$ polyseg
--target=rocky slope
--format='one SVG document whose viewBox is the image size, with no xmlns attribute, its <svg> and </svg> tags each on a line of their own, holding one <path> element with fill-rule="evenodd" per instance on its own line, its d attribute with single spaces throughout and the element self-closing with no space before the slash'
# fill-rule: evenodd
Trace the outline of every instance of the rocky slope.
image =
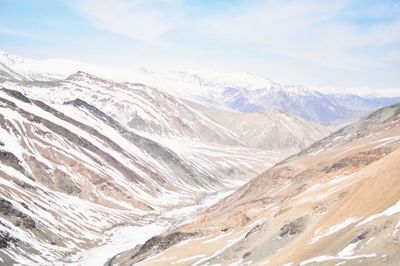
<svg viewBox="0 0 400 266">
<path fill-rule="evenodd" d="M 390 263 L 397 259 L 390 242 L 384 248 L 386 254 L 364 252 L 366 236 L 388 239 L 390 231 L 396 238 L 398 225 L 390 224 L 392 214 L 397 214 L 396 193 L 399 106 L 384 109 L 324 139 L 330 133 L 325 127 L 294 115 L 321 121 L 332 115 L 327 123 L 386 104 L 397 99 L 380 99 L 377 105 L 359 99 L 341 100 L 299 87 L 283 86 L 247 73 L 229 75 L 174 72 L 156 73 L 142 71 L 124 82 L 101 78 L 81 71 L 71 74 L 71 69 L 94 69 L 75 62 L 60 60 L 35 61 L 4 53 L 0 54 L 0 96 L 0 264 L 48 265 L 61 264 L 82 265 L 100 265 L 110 258 L 108 264 L 129 264 L 140 261 L 151 264 L 262 264 L 269 260 L 272 265 L 293 262 L 306 264 L 314 259 L 328 264 L 335 260 L 369 259 L 373 263 L 385 259 Z M 332 238 L 341 226 L 364 222 L 369 226 L 371 221 L 380 228 L 373 217 L 386 208 L 388 218 L 380 231 L 367 228 L 361 232 L 348 231 L 342 241 L 321 250 L 315 244 Z M 303 151 L 285 160 L 192 220 L 194 214 L 281 160 L 306 147 Z M 372 206 L 366 196 L 375 183 L 387 190 L 384 198 L 370 197 L 383 203 Z M 338 108 L 341 101 L 349 105 L 357 101 L 356 109 Z M 297 243 L 310 245 L 303 251 L 298 249 Z M 354 213 L 356 201 L 364 207 Z M 280 111 L 285 105 L 292 114 Z M 378 171 L 384 183 L 376 181 Z"/>
<path fill-rule="evenodd" d="M 145 244 L 120 254 L 112 262 L 119 265 L 128 265 L 141 261 L 140 265 L 288 265 L 397 265 L 400 260 L 398 249 L 400 233 L 400 105 L 395 105 L 375 112 L 359 122 L 349 126 L 316 143 L 294 156 L 283 161 L 251 181 L 206 211 L 194 221 L 178 227 L 165 234 L 148 240 Z"/>
<path fill-rule="evenodd" d="M 134 133 L 99 110 L 81 100 L 76 100 L 62 105 L 50 106 L 40 101 L 27 98 L 17 91 L 8 90 L 3 88 L 0 92 L 1 151 L 0 156 L 1 233 L 4 249 L 0 250 L 2 261 L 8 264 L 14 261 L 44 264 L 63 258 L 70 253 L 86 247 L 97 240 L 105 230 L 119 224 L 137 221 L 145 215 L 153 215 L 171 208 L 196 202 L 202 193 L 219 191 L 229 185 L 232 180 L 224 180 L 220 177 L 211 176 L 198 165 L 188 160 L 184 161 L 175 153 L 158 143 Z"/>
<path fill-rule="evenodd" d="M 293 115 L 276 110 L 271 110 L 260 113 L 253 113 L 235 112 L 197 105 L 191 104 L 205 115 L 216 121 L 231 132 L 247 146 L 260 148 L 268 150 L 289 150 L 293 153 L 306 147 L 325 136 L 329 135 L 330 131 L 328 128 L 324 127 L 317 123 L 303 119 Z"/>
<path fill-rule="evenodd" d="M 231 190 L 269 167 L 312 139 L 300 139 L 296 144 L 284 141 L 268 150 L 260 149 L 262 141 L 271 141 L 260 138 L 259 144 L 249 145 L 248 140 L 210 114 L 219 111 L 210 107 L 199 108 L 196 104 L 178 99 L 167 94 L 141 84 L 117 83 L 80 72 L 61 80 L 51 80 L 47 81 L 6 79 L 1 81 L 7 88 L 0 88 L 0 206 L 0 258 L 2 263 L 11 264 L 16 262 L 29 265 L 52 265 L 56 263 L 86 263 L 94 257 L 111 256 L 123 250 L 127 242 L 120 235 L 150 230 L 131 243 L 143 243 L 147 236 L 158 233 L 170 225 L 178 222 L 198 208 L 209 204 L 206 199 L 216 197 L 219 193 Z M 315 134 L 321 138 L 329 132 L 321 126 L 314 126 Z M 96 255 L 89 255 L 93 247 L 98 247 Z M 302 121 L 306 127 L 311 122 Z M 101 259 L 94 264 L 105 263 Z"/>
<path fill-rule="evenodd" d="M 315 141 L 324 137 L 329 134 L 329 130 L 321 125 L 291 115 L 276 111 L 271 111 L 263 113 L 241 113 L 213 107 L 201 105 L 188 101 L 179 99 L 161 91 L 142 84 L 132 83 L 120 83 L 107 80 L 82 72 L 77 72 L 65 80 L 53 81 L 4 81 L 4 85 L 19 91 L 29 96 L 46 102 L 61 103 L 79 98 L 95 106 L 123 124 L 141 133 L 160 140 L 166 139 L 184 139 L 188 141 L 204 143 L 213 145 L 218 144 L 251 147 L 266 150 L 292 153 L 307 146 Z"/>
<path fill-rule="evenodd" d="M 169 211 L 196 204 L 206 196 L 235 187 L 241 181 L 236 175 L 242 178 L 253 175 L 267 167 L 265 160 L 275 161 L 283 156 L 278 153 L 259 151 L 257 159 L 250 157 L 251 152 L 245 148 L 227 146 L 219 150 L 217 156 L 210 151 L 210 155 L 200 158 L 186 156 L 189 152 L 176 153 L 165 145 L 138 134 L 95 107 L 82 100 L 78 99 L 60 104 L 49 104 L 29 98 L 17 91 L 1 88 L 0 93 L 0 232 L 0 257 L 2 262 L 6 264 L 17 262 L 30 265 L 51 265 L 56 262 L 74 260 L 69 256 L 100 243 L 106 231 L 121 225 L 132 224 L 138 227 L 145 226 Z M 219 160 L 211 160 L 216 156 Z"/>
</svg>

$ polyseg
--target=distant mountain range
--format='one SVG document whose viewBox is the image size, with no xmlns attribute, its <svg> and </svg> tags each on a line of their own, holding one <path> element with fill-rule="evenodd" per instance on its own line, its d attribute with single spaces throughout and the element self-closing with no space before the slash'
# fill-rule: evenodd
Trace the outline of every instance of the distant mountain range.
<svg viewBox="0 0 400 266">
<path fill-rule="evenodd" d="M 174 71 L 152 72 L 144 69 L 136 70 L 117 70 L 85 64 L 65 59 L 33 60 L 20 57 L 0 50 L 0 76 L 4 79 L 35 80 L 47 81 L 66 77 L 78 71 L 83 71 L 100 77 L 122 82 L 132 82 L 145 84 L 159 89 L 177 97 L 212 106 L 245 112 L 262 112 L 273 109 L 285 112 L 326 125 L 338 125 L 351 122 L 378 108 L 400 102 L 400 97 L 368 98 L 350 94 L 326 94 L 300 86 L 285 85 L 274 82 L 264 77 L 245 72 L 237 72 L 225 73 L 209 71 Z"/>
</svg>

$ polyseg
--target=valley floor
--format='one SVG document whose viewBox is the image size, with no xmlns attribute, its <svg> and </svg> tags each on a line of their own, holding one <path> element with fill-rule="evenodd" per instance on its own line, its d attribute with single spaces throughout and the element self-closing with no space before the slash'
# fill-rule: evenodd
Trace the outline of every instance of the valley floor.
<svg viewBox="0 0 400 266">
<path fill-rule="evenodd" d="M 104 233 L 103 239 L 99 241 L 99 245 L 92 248 L 78 253 L 65 259 L 65 262 L 59 262 L 55 264 L 60 265 L 83 266 L 112 265 L 113 258 L 118 258 L 118 254 L 132 248 L 136 245 L 142 244 L 152 237 L 166 232 L 172 227 L 182 225 L 191 221 L 200 213 L 223 198 L 234 192 L 234 190 L 229 190 L 210 194 L 196 204 L 167 212 L 156 218 L 148 218 L 144 219 L 138 224 L 116 226 L 116 227 Z"/>
</svg>

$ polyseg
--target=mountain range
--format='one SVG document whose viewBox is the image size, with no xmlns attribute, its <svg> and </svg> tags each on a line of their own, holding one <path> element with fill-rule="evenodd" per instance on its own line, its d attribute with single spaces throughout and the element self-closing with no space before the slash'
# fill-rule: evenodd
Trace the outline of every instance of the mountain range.
<svg viewBox="0 0 400 266">
<path fill-rule="evenodd" d="M 299 265 L 353 262 L 393 265 L 400 259 L 396 248 L 400 227 L 398 223 L 399 178 L 400 113 L 399 98 L 366 98 L 354 95 L 326 94 L 302 87 L 278 84 L 263 77 L 244 72 L 226 73 L 207 71 L 180 71 L 116 70 L 63 59 L 33 60 L 0 51 L 0 263 L 7 265 L 131 265 L 135 263 L 155 265 L 230 265 Z"/>
<path fill-rule="evenodd" d="M 172 229 L 112 258 L 112 265 L 131 265 L 135 263 L 142 265 L 329 265 L 397 265 L 400 260 L 398 249 L 400 233 L 400 105 L 398 104 L 376 111 L 361 121 L 344 128 L 295 155 L 279 163 L 243 186 L 199 215 L 192 221 Z"/>
<path fill-rule="evenodd" d="M 400 94 L 396 97 L 368 98 L 350 94 L 328 94 L 309 89 L 303 86 L 287 85 L 277 83 L 261 76 L 246 72 L 234 72 L 194 71 L 165 71 L 155 72 L 144 69 L 134 70 L 115 70 L 110 68 L 95 66 L 74 61 L 62 59 L 34 60 L 20 57 L 0 50 L 0 77 L 23 80 L 42 80 L 46 81 L 59 78 L 65 78 L 72 73 L 83 71 L 97 76 L 122 82 L 132 82 L 145 84 L 156 88 L 182 99 L 186 99 L 206 105 L 244 112 L 263 112 L 268 110 L 275 109 L 326 125 L 332 125 L 337 126 L 352 122 L 380 107 L 386 106 L 400 102 Z"/>
</svg>

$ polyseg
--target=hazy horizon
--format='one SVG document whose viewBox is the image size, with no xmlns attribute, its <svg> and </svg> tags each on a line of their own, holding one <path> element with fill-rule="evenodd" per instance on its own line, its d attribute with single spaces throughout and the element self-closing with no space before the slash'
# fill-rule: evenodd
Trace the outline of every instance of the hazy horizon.
<svg viewBox="0 0 400 266">
<path fill-rule="evenodd" d="M 199 69 L 223 71 L 246 71 L 261 75 L 279 83 L 302 85 L 318 90 L 355 93 L 366 95 L 379 93 L 388 96 L 400 88 L 400 4 L 396 1 L 332 1 L 328 3 L 308 0 L 296 1 L 214 1 L 156 0 L 152 1 L 106 0 L 76 0 L 72 1 L 58 0 L 20 1 L 0 0 L 0 48 L 21 56 L 38 59 L 55 58 L 64 58 L 121 69 L 133 69 L 142 67 L 154 70 L 167 69 Z"/>
</svg>

